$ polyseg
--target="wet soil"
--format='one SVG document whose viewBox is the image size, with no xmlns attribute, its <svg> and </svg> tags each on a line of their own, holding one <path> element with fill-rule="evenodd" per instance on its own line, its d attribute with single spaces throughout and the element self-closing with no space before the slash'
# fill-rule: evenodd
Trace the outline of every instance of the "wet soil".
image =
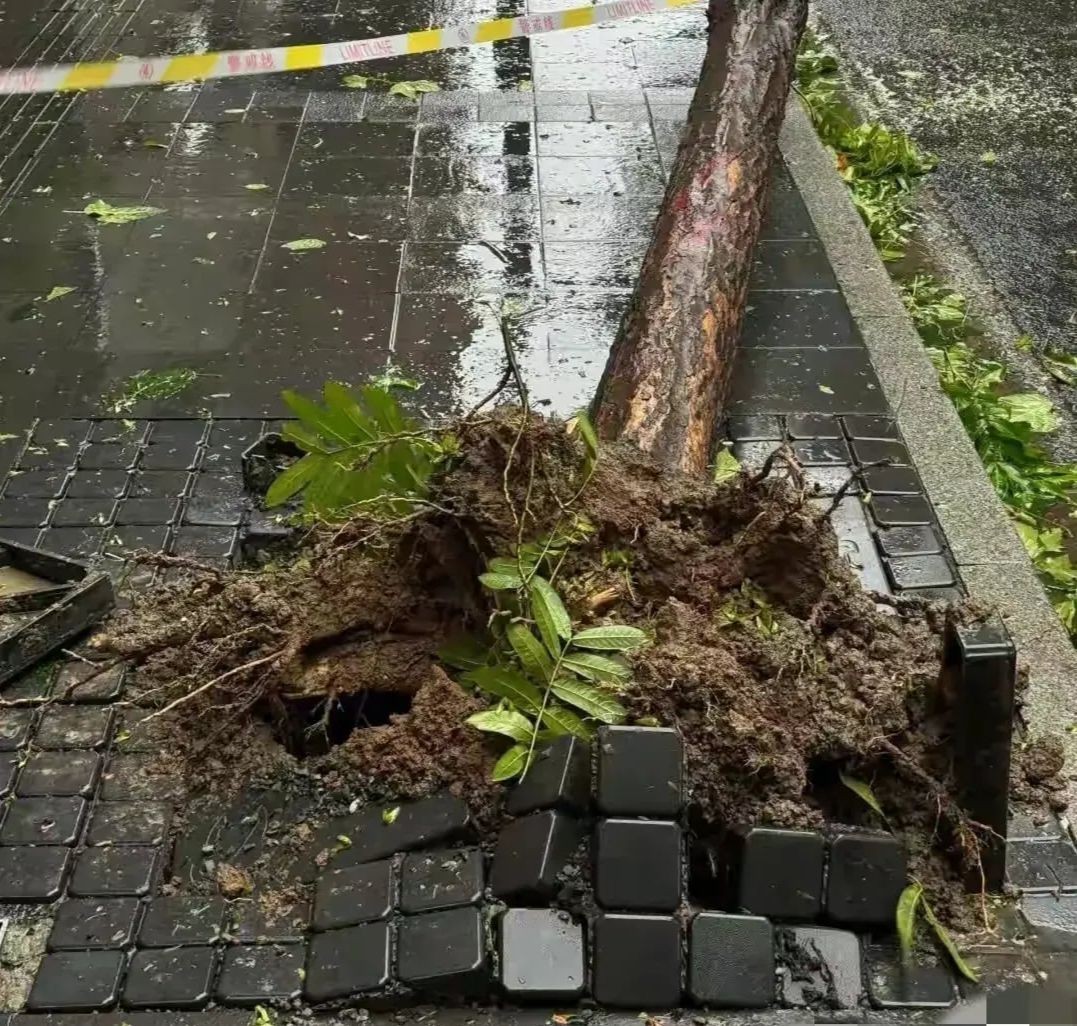
<svg viewBox="0 0 1077 1026">
<path fill-rule="evenodd" d="M 739 477 L 723 485 L 667 474 L 631 446 L 605 445 L 592 477 L 585 476 L 581 443 L 559 421 L 533 418 L 522 431 L 519 411 L 505 410 L 458 426 L 461 456 L 434 480 L 429 506 L 391 525 L 354 522 L 309 532 L 290 560 L 255 571 L 190 571 L 115 618 L 100 646 L 137 664 L 136 701 L 156 706 L 169 729 L 192 794 L 238 795 L 251 786 L 300 777 L 339 797 L 411 798 L 446 789 L 467 799 L 480 825 L 497 825 L 502 791 L 489 772 L 505 745 L 463 723 L 489 701 L 457 683 L 436 655 L 448 638 L 486 635 L 495 603 L 476 580 L 490 557 L 510 555 L 517 543 L 573 528 L 578 538 L 560 564 L 556 581 L 576 624 L 629 623 L 647 630 L 654 642 L 633 658 L 634 679 L 619 696 L 633 721 L 677 726 L 684 738 L 690 823 L 710 831 L 747 824 L 818 827 L 827 822 L 880 827 L 877 815 L 840 780 L 842 772 L 870 784 L 893 830 L 906 837 L 915 871 L 931 886 L 940 912 L 961 920 L 955 866 L 943 849 L 974 858 L 976 832 L 950 799 L 950 712 L 938 683 L 946 618 L 975 619 L 982 611 L 884 599 L 864 592 L 842 556 L 829 521 L 786 476 Z M 359 692 L 407 695 L 411 706 L 377 725 L 360 726 L 324 754 L 297 761 L 279 740 L 295 703 L 317 698 L 325 711 L 304 729 L 328 731 L 335 705 Z M 1019 798 L 1042 807 L 1062 770 L 1048 743 L 1020 773 Z"/>
</svg>

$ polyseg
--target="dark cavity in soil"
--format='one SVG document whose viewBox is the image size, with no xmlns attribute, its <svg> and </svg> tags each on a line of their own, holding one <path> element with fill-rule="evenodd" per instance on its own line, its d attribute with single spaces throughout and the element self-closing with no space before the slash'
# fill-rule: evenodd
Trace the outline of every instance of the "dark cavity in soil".
<svg viewBox="0 0 1077 1026">
<path fill-rule="evenodd" d="M 393 716 L 407 713 L 411 707 L 411 697 L 405 693 L 367 690 L 354 693 L 345 693 L 330 697 L 306 696 L 284 696 L 263 706 L 261 713 L 270 725 L 274 736 L 291 756 L 300 759 L 324 756 L 333 748 L 346 742 L 357 729 L 388 725 Z"/>
</svg>

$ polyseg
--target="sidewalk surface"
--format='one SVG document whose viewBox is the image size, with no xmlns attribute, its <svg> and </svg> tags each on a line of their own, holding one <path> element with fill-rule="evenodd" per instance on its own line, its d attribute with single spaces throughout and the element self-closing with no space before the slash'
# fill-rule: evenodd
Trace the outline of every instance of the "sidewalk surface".
<svg viewBox="0 0 1077 1026">
<path fill-rule="evenodd" d="M 238 478 L 238 455 L 281 412 L 280 389 L 316 390 L 328 378 L 359 381 L 392 365 L 424 384 L 416 402 L 430 416 L 460 411 L 499 380 L 503 359 L 496 312 L 507 298 L 519 312 L 513 338 L 535 402 L 556 413 L 571 413 L 591 396 L 639 267 L 678 141 L 703 49 L 701 7 L 599 28 L 341 69 L 160 90 L 0 100 L 0 500 L 0 534 L 121 568 L 125 549 L 153 548 L 227 564 L 250 511 Z M 843 547 L 871 588 L 952 598 L 960 577 L 812 219 L 785 165 L 777 173 L 733 385 L 728 433 L 742 462 L 754 466 L 788 440 L 825 503 L 863 463 L 890 462 L 864 471 L 871 498 L 851 492 L 834 514 Z M 517 5 L 457 2 L 353 5 L 185 0 L 76 0 L 43 9 L 28 0 L 0 0 L 0 65 L 350 39 L 523 12 Z M 59 749 L 93 750 L 134 790 L 119 797 L 164 798 L 138 772 L 138 757 L 116 752 L 121 679 L 68 708 L 40 710 L 57 686 L 52 674 L 19 681 L 4 691 L 20 708 L 0 708 L 0 740 L 18 756 L 63 715 Z M 1077 914 L 1077 854 L 1056 822 L 1041 830 L 1016 829 L 1013 886 L 1061 899 L 1037 913 L 1053 923 Z M 65 886 L 67 862 L 0 836 L 0 915 L 20 919 L 21 938 L 46 936 L 56 903 L 30 905 L 27 894 Z M 111 413 L 122 382 L 139 371 L 196 370 L 195 384 L 173 399 Z M 352 69 L 438 82 L 443 89 L 416 102 L 341 88 L 340 77 Z M 96 197 L 117 205 L 150 204 L 163 212 L 129 226 L 99 225 L 80 211 Z M 982 957 L 1026 975 L 1056 965 L 1008 948 Z M 129 858 L 170 865 L 170 844 L 121 849 L 114 854 L 121 875 Z M 313 237 L 327 245 L 295 254 L 282 244 Z M 108 806 L 118 795 L 91 789 L 88 804 Z M 81 859 L 85 841 L 77 829 L 70 845 Z M 76 291 L 44 303 L 55 286 Z"/>
</svg>

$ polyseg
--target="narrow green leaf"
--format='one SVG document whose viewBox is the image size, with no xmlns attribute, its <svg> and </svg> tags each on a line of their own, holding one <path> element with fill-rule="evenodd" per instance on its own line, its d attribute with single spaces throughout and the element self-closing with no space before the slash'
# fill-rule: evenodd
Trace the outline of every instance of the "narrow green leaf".
<svg viewBox="0 0 1077 1026">
<path fill-rule="evenodd" d="M 550 657 L 542 643 L 536 638 L 529 628 L 519 623 L 510 623 L 506 631 L 507 637 L 525 672 L 540 681 L 548 680 L 552 672 L 552 663 Z"/>
<path fill-rule="evenodd" d="M 372 440 L 377 438 L 377 431 L 371 420 L 363 411 L 355 396 L 348 387 L 336 381 L 327 381 L 323 387 L 323 396 L 327 408 L 352 424 L 355 430 L 354 441 Z"/>
<path fill-rule="evenodd" d="M 488 561 L 487 566 L 488 571 L 494 573 L 517 577 L 520 575 L 520 563 L 513 559 L 507 558 L 493 558 Z M 525 573 L 529 568 L 527 562 L 523 560 Z"/>
<path fill-rule="evenodd" d="M 613 659 L 593 653 L 585 652 L 571 652 L 562 658 L 563 667 L 588 680 L 617 685 L 622 685 L 631 679 L 632 671 L 629 667 Z"/>
<path fill-rule="evenodd" d="M 842 784 L 854 793 L 872 809 L 881 819 L 886 820 L 886 816 L 871 787 L 865 782 L 839 772 L 839 778 Z"/>
<path fill-rule="evenodd" d="M 282 426 L 281 435 L 283 439 L 294 442 L 307 452 L 313 452 L 328 454 L 325 444 L 325 440 L 317 432 L 297 421 L 289 420 Z"/>
<path fill-rule="evenodd" d="M 599 451 L 599 442 L 597 434 L 587 412 L 581 410 L 568 423 L 569 434 L 578 433 L 584 444 L 588 460 L 591 465 L 597 462 Z"/>
<path fill-rule="evenodd" d="M 591 729 L 581 718 L 571 711 L 553 703 L 549 703 L 542 715 L 542 721 L 551 731 L 557 735 L 571 734 L 585 740 L 590 740 L 593 733 Z"/>
<path fill-rule="evenodd" d="M 485 587 L 493 591 L 519 590 L 523 585 L 523 581 L 519 576 L 492 572 L 479 575 L 478 579 Z"/>
<path fill-rule="evenodd" d="M 604 723 L 613 724 L 622 722 L 626 714 L 624 707 L 610 694 L 595 686 L 570 678 L 560 678 L 551 685 L 552 692 L 563 702 L 581 710 L 590 716 Z"/>
<path fill-rule="evenodd" d="M 500 782 L 513 779 L 522 772 L 528 755 L 528 747 L 523 744 L 516 744 L 503 754 L 494 766 L 491 776 L 493 781 Z"/>
<path fill-rule="evenodd" d="M 550 583 L 537 575 L 532 577 L 529 591 L 533 614 L 541 636 L 551 654 L 556 655 L 561 651 L 560 639 L 568 640 L 572 635 L 571 619 L 560 598 Z"/>
<path fill-rule="evenodd" d="M 923 887 L 918 883 L 912 883 L 904 889 L 899 898 L 896 908 L 896 928 L 903 957 L 907 960 L 911 957 L 915 935 L 917 910 L 923 896 Z"/>
<path fill-rule="evenodd" d="M 954 966 L 965 978 L 974 983 L 979 983 L 978 974 L 968 965 L 950 934 L 943 924 L 938 920 L 927 900 L 923 899 L 921 903 L 925 917 L 933 929 L 937 938 L 947 952 L 953 962 Z"/>
<path fill-rule="evenodd" d="M 266 507 L 271 508 L 282 504 L 305 488 L 319 473 L 326 466 L 325 457 L 315 453 L 308 453 L 275 478 L 267 492 L 265 500 Z"/>
<path fill-rule="evenodd" d="M 489 694 L 509 700 L 518 708 L 527 713 L 538 714 L 542 704 L 542 696 L 537 687 L 517 671 L 502 667 L 479 667 L 465 674 L 462 679 Z"/>
<path fill-rule="evenodd" d="M 139 206 L 117 207 L 101 199 L 91 201 L 82 211 L 87 215 L 95 218 L 99 223 L 116 225 L 129 223 L 151 217 L 158 214 L 164 213 L 164 209 L 150 206 Z"/>
<path fill-rule="evenodd" d="M 351 444 L 351 425 L 346 419 L 331 411 L 324 409 L 315 402 L 291 390 L 284 390 L 281 394 L 284 402 L 305 425 L 319 432 L 329 440 L 344 446 Z"/>
<path fill-rule="evenodd" d="M 587 649 L 605 651 L 629 651 L 647 644 L 649 640 L 645 632 L 637 628 L 625 625 L 609 625 L 585 629 L 575 634 L 571 639 L 572 645 Z"/>
<path fill-rule="evenodd" d="M 533 725 L 529 720 L 515 709 L 507 708 L 496 708 L 473 714 L 465 721 L 468 725 L 485 732 L 501 734 L 519 742 L 530 742 L 533 732 Z"/>
<path fill-rule="evenodd" d="M 487 662 L 488 651 L 478 640 L 473 637 L 465 635 L 450 640 L 438 650 L 437 655 L 442 662 L 454 669 L 468 671 L 484 666 Z"/>
</svg>

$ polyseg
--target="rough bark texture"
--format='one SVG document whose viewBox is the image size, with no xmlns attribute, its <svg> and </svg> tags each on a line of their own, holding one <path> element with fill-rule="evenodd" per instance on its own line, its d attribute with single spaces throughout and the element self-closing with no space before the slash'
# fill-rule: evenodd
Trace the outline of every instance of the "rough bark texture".
<svg viewBox="0 0 1077 1026">
<path fill-rule="evenodd" d="M 796 49 L 806 20 L 808 0 L 710 0 L 708 50 L 692 106 L 686 136 L 679 151 L 631 307 L 609 357 L 593 404 L 593 418 L 602 437 L 630 439 L 669 467 L 696 474 L 706 470 L 742 322 L 753 255 L 760 232 L 777 139 L 794 70 Z"/>
</svg>

